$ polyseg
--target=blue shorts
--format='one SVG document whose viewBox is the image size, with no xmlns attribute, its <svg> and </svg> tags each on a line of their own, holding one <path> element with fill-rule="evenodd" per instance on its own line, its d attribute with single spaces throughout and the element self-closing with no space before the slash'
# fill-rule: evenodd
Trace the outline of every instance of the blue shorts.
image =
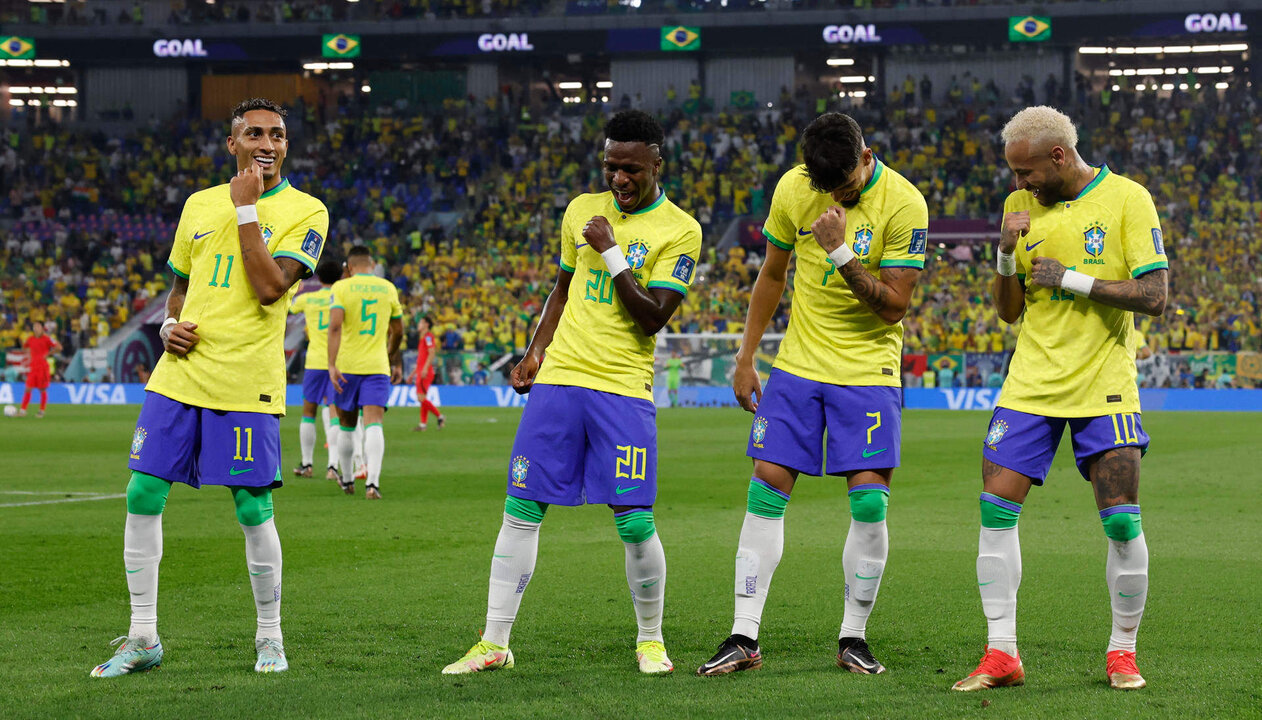
<svg viewBox="0 0 1262 720">
<path fill-rule="evenodd" d="M 185 483 L 195 488 L 206 485 L 257 487 L 281 487 L 280 417 L 275 415 L 251 412 L 218 411 L 181 403 L 154 392 L 146 392 L 129 453 L 129 469 L 174 482 Z"/>
<path fill-rule="evenodd" d="M 769 462 L 809 475 L 839 475 L 856 471 L 898 467 L 900 460 L 901 423 L 900 388 L 884 386 L 841 386 L 804 379 L 778 369 L 772 369 L 751 429 L 747 452 L 748 457 Z M 825 443 L 828 464 L 824 468 Z"/>
<path fill-rule="evenodd" d="M 516 434 L 509 468 L 507 494 L 514 497 L 557 505 L 606 504 L 649 508 L 656 500 L 657 460 L 655 405 L 649 401 L 580 387 L 536 384 L 531 391 Z"/>
<path fill-rule="evenodd" d="M 1077 466 L 1082 477 L 1089 481 L 1088 462 L 1099 453 L 1120 447 L 1137 447 L 1145 454 L 1151 440 L 1142 427 L 1140 413 L 1126 413 L 1084 418 L 1063 418 L 1035 415 L 997 406 L 994 411 L 989 429 L 984 441 L 983 455 L 988 461 L 1030 477 L 1035 485 L 1042 485 L 1061 440 L 1064 429 L 1068 423 Z"/>
<path fill-rule="evenodd" d="M 332 388 L 327 370 L 313 369 L 305 369 L 302 386 L 303 400 L 318 405 L 329 405 L 335 394 Z"/>
<path fill-rule="evenodd" d="M 350 374 L 343 374 L 344 382 L 342 390 L 336 393 L 335 398 L 336 406 L 345 411 L 354 411 L 367 406 L 379 406 L 384 408 L 388 405 L 391 388 L 390 376 L 383 374 L 360 375 Z"/>
</svg>

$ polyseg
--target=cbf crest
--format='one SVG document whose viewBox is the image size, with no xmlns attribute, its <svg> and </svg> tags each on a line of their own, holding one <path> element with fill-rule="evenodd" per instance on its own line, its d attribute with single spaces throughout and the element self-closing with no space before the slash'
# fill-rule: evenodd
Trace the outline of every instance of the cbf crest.
<svg viewBox="0 0 1262 720">
<path fill-rule="evenodd" d="M 631 269 L 636 270 L 643 268 L 649 252 L 648 245 L 643 241 L 638 239 L 629 245 L 627 250 L 626 259 Z"/>
<path fill-rule="evenodd" d="M 765 417 L 758 416 L 753 423 L 752 436 L 753 442 L 760 447 L 765 438 L 768 423 Z"/>
<path fill-rule="evenodd" d="M 1000 419 L 993 422 L 985 439 L 985 443 L 993 449 L 1002 439 L 1008 430 L 1008 425 L 1004 420 Z"/>
<path fill-rule="evenodd" d="M 262 237 L 265 243 L 268 243 L 275 233 L 274 227 L 269 223 L 261 223 L 260 226 Z"/>
<path fill-rule="evenodd" d="M 853 247 L 855 254 L 862 257 L 868 255 L 874 235 L 873 232 L 874 227 L 870 224 L 864 223 L 855 231 Z"/>
<path fill-rule="evenodd" d="M 526 488 L 525 481 L 528 473 L 529 465 L 529 460 L 523 456 L 515 456 L 512 461 L 510 472 L 512 479 L 512 486 L 520 488 Z"/>
<path fill-rule="evenodd" d="M 1099 257 L 1103 252 L 1107 228 L 1097 221 L 1090 224 L 1084 230 L 1084 247 L 1087 253 L 1094 257 Z"/>
<path fill-rule="evenodd" d="M 138 427 L 133 434 L 133 438 L 130 449 L 130 459 L 139 459 L 139 455 L 145 442 L 147 435 L 147 430 Z"/>
</svg>

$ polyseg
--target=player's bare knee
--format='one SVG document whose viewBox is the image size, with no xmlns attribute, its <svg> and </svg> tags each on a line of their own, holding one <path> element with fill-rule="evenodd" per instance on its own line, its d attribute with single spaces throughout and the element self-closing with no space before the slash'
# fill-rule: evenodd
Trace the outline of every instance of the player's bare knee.
<svg viewBox="0 0 1262 720">
<path fill-rule="evenodd" d="M 777 464 L 760 460 L 754 460 L 754 476 L 773 488 L 787 495 L 791 494 L 799 472 Z"/>
<path fill-rule="evenodd" d="M 983 457 L 983 492 L 1017 504 L 1023 504 L 1034 481 L 1030 478 L 1016 471 L 997 464 Z"/>
</svg>

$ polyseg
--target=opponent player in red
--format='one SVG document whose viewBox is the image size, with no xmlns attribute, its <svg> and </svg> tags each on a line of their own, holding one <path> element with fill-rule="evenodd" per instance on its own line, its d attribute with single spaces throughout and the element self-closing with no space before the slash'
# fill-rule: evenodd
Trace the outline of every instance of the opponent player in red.
<svg viewBox="0 0 1262 720">
<path fill-rule="evenodd" d="M 417 399 L 421 406 L 419 423 L 412 431 L 425 431 L 429 413 L 436 415 L 439 429 L 445 426 L 445 417 L 427 397 L 427 393 L 435 377 L 434 361 L 437 355 L 437 345 L 431 329 L 431 321 L 427 315 L 422 315 L 418 323 L 418 331 L 420 336 L 416 366 L 409 376 L 409 380 L 415 377 L 417 388 Z"/>
<path fill-rule="evenodd" d="M 19 416 L 25 416 L 31 399 L 32 389 L 38 389 L 40 393 L 40 405 L 37 417 L 44 417 L 47 401 L 48 389 L 50 382 L 50 373 L 47 356 L 54 349 L 60 350 L 62 346 L 56 339 L 45 333 L 43 322 L 33 321 L 31 325 L 33 334 L 22 343 L 27 352 L 27 372 L 24 395 L 19 412 Z"/>
</svg>

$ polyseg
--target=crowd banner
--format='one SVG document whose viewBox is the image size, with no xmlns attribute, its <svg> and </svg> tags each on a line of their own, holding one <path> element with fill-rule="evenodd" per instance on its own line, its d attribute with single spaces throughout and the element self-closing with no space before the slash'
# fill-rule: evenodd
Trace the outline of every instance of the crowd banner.
<svg viewBox="0 0 1262 720">
<path fill-rule="evenodd" d="M 1245 411 L 1262 412 L 1262 389 L 1140 389 L 1140 398 L 1143 411 Z M 144 400 L 144 386 L 136 383 L 53 383 L 49 389 L 49 403 L 54 404 L 89 405 L 139 405 Z M 904 406 L 910 409 L 968 410 L 990 411 L 994 408 L 999 398 L 999 388 L 908 388 L 903 391 Z M 431 386 L 427 395 L 435 405 L 450 407 L 523 407 L 528 396 L 519 394 L 510 386 L 497 385 Z M 730 388 L 719 386 L 684 386 L 678 390 L 678 403 L 686 407 L 732 407 L 737 404 Z M 415 407 L 419 406 L 415 385 L 394 385 L 389 396 L 388 407 Z M 24 389 L 23 383 L 0 383 L 0 405 L 15 404 L 21 401 Z M 290 385 L 287 389 L 287 406 L 298 407 L 302 404 L 301 385 Z M 660 409 L 671 406 L 666 387 L 657 387 L 654 396 Z"/>
</svg>

